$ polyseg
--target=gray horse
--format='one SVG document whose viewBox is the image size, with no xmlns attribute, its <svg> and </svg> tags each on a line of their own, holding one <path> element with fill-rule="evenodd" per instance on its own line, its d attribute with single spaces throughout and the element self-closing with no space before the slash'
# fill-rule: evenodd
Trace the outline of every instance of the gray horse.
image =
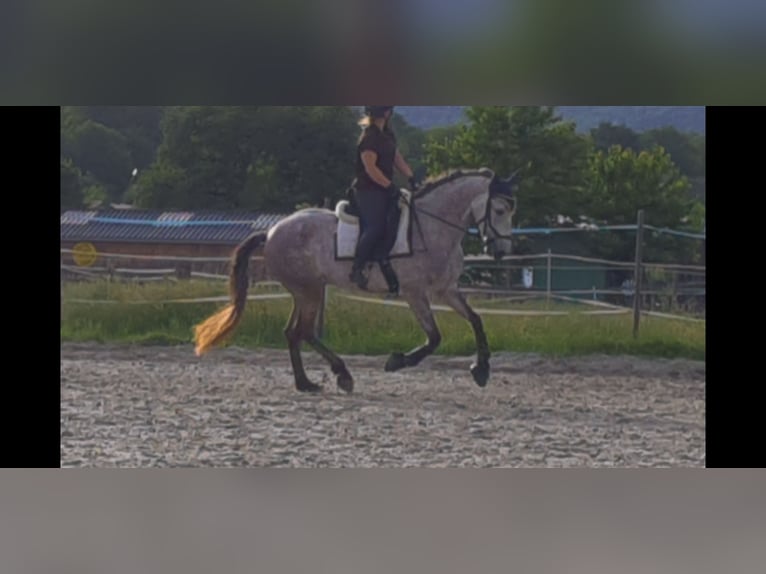
<svg viewBox="0 0 766 574">
<path fill-rule="evenodd" d="M 485 252 L 499 259 L 511 251 L 512 218 L 516 208 L 514 175 L 501 180 L 491 170 L 483 168 L 475 171 L 457 171 L 428 182 L 412 196 L 409 202 L 411 253 L 391 261 L 400 283 L 400 295 L 408 304 L 427 336 L 426 343 L 406 354 L 392 353 L 384 368 L 390 372 L 417 365 L 437 348 L 441 341 L 441 335 L 431 310 L 431 299 L 444 302 L 471 324 L 477 345 L 476 362 L 469 367 L 474 380 L 482 388 L 488 383 L 490 350 L 481 319 L 458 290 L 458 280 L 463 270 L 464 256 L 461 242 L 470 224 L 476 225 L 483 239 Z M 349 279 L 351 261 L 338 259 L 335 241 L 339 222 L 336 212 L 324 209 L 303 209 L 282 220 L 266 232 L 256 232 L 246 239 L 234 250 L 230 278 L 231 304 L 195 327 L 196 354 L 200 356 L 226 339 L 234 330 L 241 319 L 247 300 L 249 260 L 256 249 L 265 242 L 263 253 L 269 276 L 280 282 L 293 296 L 292 313 L 284 331 L 288 344 L 297 391 L 316 392 L 322 388 L 308 380 L 303 365 L 300 350 L 301 343 L 306 342 L 328 362 L 341 390 L 351 393 L 355 384 L 343 360 L 320 341 L 316 330 L 317 316 L 324 303 L 325 285 L 334 285 L 344 290 L 360 291 Z M 380 270 L 372 270 L 367 291 L 386 293 L 388 286 Z"/>
</svg>

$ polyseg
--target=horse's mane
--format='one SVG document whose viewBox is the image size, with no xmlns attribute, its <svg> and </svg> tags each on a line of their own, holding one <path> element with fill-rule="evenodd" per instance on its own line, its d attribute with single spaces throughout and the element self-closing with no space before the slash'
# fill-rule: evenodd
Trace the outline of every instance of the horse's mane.
<svg viewBox="0 0 766 574">
<path fill-rule="evenodd" d="M 480 175 L 491 179 L 495 175 L 492 171 L 486 168 L 466 170 L 467 169 L 460 169 L 448 170 L 427 178 L 420 189 L 415 193 L 415 197 L 421 197 L 427 194 L 437 188 L 456 179 L 472 176 Z"/>
</svg>

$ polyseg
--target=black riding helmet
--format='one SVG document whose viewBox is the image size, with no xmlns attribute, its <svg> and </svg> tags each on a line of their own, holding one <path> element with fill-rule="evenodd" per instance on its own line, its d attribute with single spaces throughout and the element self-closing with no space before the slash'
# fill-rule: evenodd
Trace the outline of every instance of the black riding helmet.
<svg viewBox="0 0 766 574">
<path fill-rule="evenodd" d="M 380 118 L 384 117 L 386 111 L 394 109 L 394 106 L 365 106 L 365 114 L 373 118 Z"/>
</svg>

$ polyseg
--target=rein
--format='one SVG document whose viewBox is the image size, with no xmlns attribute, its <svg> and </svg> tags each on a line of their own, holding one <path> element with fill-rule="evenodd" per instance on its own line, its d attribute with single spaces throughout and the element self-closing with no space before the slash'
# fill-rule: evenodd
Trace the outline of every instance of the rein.
<svg viewBox="0 0 766 574">
<path fill-rule="evenodd" d="M 415 213 L 419 212 L 429 216 L 443 223 L 448 226 L 459 230 L 465 233 L 466 229 L 459 225 L 453 223 L 441 217 L 436 215 L 417 207 L 411 206 Z"/>
<path fill-rule="evenodd" d="M 450 227 L 459 230 L 465 234 L 467 230 L 462 226 L 451 222 L 443 218 L 421 208 L 415 206 L 415 198 L 413 197 L 409 204 L 412 211 L 419 234 L 426 251 L 428 251 L 427 246 L 417 214 L 418 212 L 437 220 Z M 491 200 L 496 197 L 499 197 L 513 203 L 515 212 L 515 199 L 510 197 L 490 191 L 488 200 L 486 206 L 485 215 L 475 224 L 479 226 L 486 221 L 488 227 L 492 230 L 496 237 L 505 239 L 510 238 L 499 233 L 492 224 L 491 211 L 492 207 Z M 495 236 L 490 240 L 494 243 Z"/>
<path fill-rule="evenodd" d="M 415 198 L 413 197 L 409 203 L 410 208 L 421 240 L 424 246 L 425 252 L 428 251 L 427 243 L 423 234 L 422 226 L 417 214 L 421 213 L 439 221 L 450 227 L 460 230 L 464 235 L 467 230 L 463 227 L 455 224 L 441 217 L 415 206 Z"/>
</svg>

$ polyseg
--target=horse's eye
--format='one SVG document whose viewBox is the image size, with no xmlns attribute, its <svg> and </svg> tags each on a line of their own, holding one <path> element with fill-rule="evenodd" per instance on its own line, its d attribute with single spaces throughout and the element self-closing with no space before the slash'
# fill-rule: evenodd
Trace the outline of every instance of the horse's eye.
<svg viewBox="0 0 766 574">
<path fill-rule="evenodd" d="M 496 209 L 495 212 L 496 215 L 500 216 L 504 215 L 505 211 L 504 209 Z"/>
</svg>

